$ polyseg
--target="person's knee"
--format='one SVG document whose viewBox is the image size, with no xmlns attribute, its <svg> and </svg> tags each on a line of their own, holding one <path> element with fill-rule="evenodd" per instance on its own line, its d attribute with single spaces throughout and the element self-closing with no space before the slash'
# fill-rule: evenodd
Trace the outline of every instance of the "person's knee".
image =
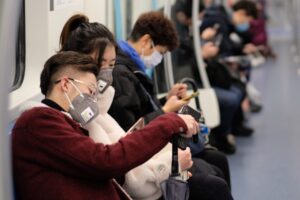
<svg viewBox="0 0 300 200">
<path fill-rule="evenodd" d="M 196 174 L 191 183 L 190 181 L 190 200 L 202 198 L 200 199 L 205 200 L 231 200 L 232 198 L 230 190 L 226 182 L 226 181 L 221 178 L 211 175 L 209 175 L 205 176 Z"/>
<path fill-rule="evenodd" d="M 226 108 L 231 110 L 232 109 L 236 109 L 240 104 L 240 98 L 234 93 L 230 92 L 229 91 L 227 95 L 223 95 L 219 96 L 218 97 L 219 104 L 221 108 Z"/>
</svg>

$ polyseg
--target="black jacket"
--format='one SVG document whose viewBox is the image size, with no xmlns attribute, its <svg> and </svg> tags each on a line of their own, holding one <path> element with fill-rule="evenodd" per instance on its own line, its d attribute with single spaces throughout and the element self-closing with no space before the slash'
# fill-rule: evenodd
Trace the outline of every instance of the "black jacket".
<svg viewBox="0 0 300 200">
<path fill-rule="evenodd" d="M 115 96 L 112 104 L 110 108 L 109 113 L 120 125 L 126 132 L 140 117 L 144 117 L 146 124 L 150 121 L 163 113 L 161 109 L 161 105 L 159 101 L 156 97 L 152 80 L 148 78 L 146 74 L 140 70 L 132 60 L 120 49 L 118 49 L 116 62 L 115 67 L 113 71 L 113 83 L 112 85 L 115 89 Z"/>
<path fill-rule="evenodd" d="M 228 70 L 225 65 L 221 64 L 221 63 L 214 59 L 212 59 L 206 61 L 207 65 L 206 69 L 208 77 L 210 82 L 213 87 L 219 87 L 225 89 L 229 89 L 232 83 L 232 78 Z"/>
<path fill-rule="evenodd" d="M 218 34 L 222 35 L 222 40 L 220 46 L 220 51 L 219 53 L 221 57 L 225 57 L 235 55 L 239 55 L 243 54 L 242 52 L 243 46 L 251 41 L 251 39 L 249 33 L 240 33 L 236 32 L 235 28 L 230 19 L 224 7 L 222 6 L 213 6 L 206 10 L 203 19 L 202 23 L 200 27 L 200 33 L 202 33 L 205 29 L 209 27 L 213 27 L 216 23 L 217 25 L 218 23 L 219 27 L 217 34 Z M 236 43 L 231 40 L 230 36 L 232 33 L 236 33 L 240 38 L 242 40 L 241 43 Z"/>
</svg>

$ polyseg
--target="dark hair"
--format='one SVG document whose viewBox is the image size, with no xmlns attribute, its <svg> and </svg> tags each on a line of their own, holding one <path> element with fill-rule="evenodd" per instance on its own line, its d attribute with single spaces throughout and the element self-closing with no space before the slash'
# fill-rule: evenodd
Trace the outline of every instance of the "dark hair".
<svg viewBox="0 0 300 200">
<path fill-rule="evenodd" d="M 59 75 L 63 72 L 70 70 L 74 73 L 79 72 L 85 72 L 92 73 L 96 76 L 98 75 L 99 69 L 96 62 L 93 60 L 91 56 L 72 51 L 66 51 L 64 52 L 60 52 L 54 55 L 47 60 L 41 73 L 40 80 L 40 86 L 42 94 L 46 95 L 50 92 L 51 92 L 54 82 L 57 81 Z"/>
<path fill-rule="evenodd" d="M 185 0 L 183 5 L 182 8 L 183 13 L 185 14 L 187 18 L 192 18 L 192 8 L 193 0 Z M 205 6 L 202 0 L 201 2 L 200 0 L 198 9 L 199 13 L 203 11 L 204 9 L 205 11 Z"/>
<path fill-rule="evenodd" d="M 139 40 L 143 35 L 148 34 L 149 34 L 153 41 L 155 45 L 160 45 L 165 46 L 171 51 L 177 47 L 178 47 L 178 37 L 173 22 L 161 13 L 152 11 L 153 12 L 148 12 L 141 15 L 140 15 L 135 24 L 131 33 L 130 38 L 131 40 L 135 42 Z"/>
<path fill-rule="evenodd" d="M 75 51 L 86 54 L 89 54 L 95 51 L 98 51 L 98 64 L 100 63 L 104 53 L 106 46 L 111 45 L 115 46 L 117 49 L 117 44 L 112 33 L 110 32 L 108 28 L 103 25 L 99 23 L 93 22 L 95 23 L 90 23 L 88 17 L 84 15 L 80 14 L 76 14 L 69 19 L 64 26 L 61 33 L 60 38 L 60 51 Z"/>
<path fill-rule="evenodd" d="M 233 5 L 232 9 L 234 10 L 232 11 L 244 10 L 246 13 L 246 15 L 251 16 L 256 19 L 258 17 L 258 13 L 256 4 L 254 2 L 247 0 L 241 0 L 243 1 L 239 1 Z"/>
</svg>

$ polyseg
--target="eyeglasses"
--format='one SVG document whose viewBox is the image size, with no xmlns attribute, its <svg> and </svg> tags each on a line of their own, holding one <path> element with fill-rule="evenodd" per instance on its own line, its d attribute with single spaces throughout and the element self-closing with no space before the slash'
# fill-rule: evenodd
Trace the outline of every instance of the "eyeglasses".
<svg viewBox="0 0 300 200">
<path fill-rule="evenodd" d="M 75 79 L 68 77 L 68 80 L 70 80 L 74 82 L 82 84 L 88 87 L 89 91 L 89 95 L 92 97 L 90 98 L 97 99 L 97 96 L 99 92 L 97 85 L 90 83 L 85 82 L 77 79 Z M 56 84 L 60 82 L 61 82 L 62 79 L 58 80 L 54 82 Z M 83 93 L 77 88 L 74 84 L 75 89 L 78 90 L 79 93 Z"/>
<path fill-rule="evenodd" d="M 165 55 L 166 54 L 168 50 L 167 50 L 163 52 L 162 52 L 158 50 L 157 49 L 155 46 L 155 45 L 153 41 L 154 40 L 151 40 L 151 44 L 152 48 L 158 52 L 162 55 Z"/>
</svg>

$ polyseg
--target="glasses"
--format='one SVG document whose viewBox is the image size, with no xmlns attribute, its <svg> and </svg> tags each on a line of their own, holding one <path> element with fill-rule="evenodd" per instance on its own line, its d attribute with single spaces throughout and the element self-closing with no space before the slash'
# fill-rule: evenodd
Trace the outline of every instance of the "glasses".
<svg viewBox="0 0 300 200">
<path fill-rule="evenodd" d="M 89 95 L 90 95 L 92 99 L 97 99 L 97 96 L 99 92 L 97 85 L 90 83 L 85 82 L 77 79 L 75 79 L 68 77 L 67 79 L 74 82 L 81 84 L 82 84 L 88 87 L 89 91 Z M 81 94 L 82 93 L 73 83 L 73 85 L 77 91 Z M 54 82 L 56 84 L 60 82 L 61 82 L 62 79 L 58 80 Z"/>
<path fill-rule="evenodd" d="M 165 55 L 167 52 L 167 50 L 162 52 L 162 51 L 157 50 L 157 48 L 156 48 L 154 43 L 152 39 L 151 42 L 151 44 L 152 48 L 158 52 L 162 55 Z"/>
</svg>

